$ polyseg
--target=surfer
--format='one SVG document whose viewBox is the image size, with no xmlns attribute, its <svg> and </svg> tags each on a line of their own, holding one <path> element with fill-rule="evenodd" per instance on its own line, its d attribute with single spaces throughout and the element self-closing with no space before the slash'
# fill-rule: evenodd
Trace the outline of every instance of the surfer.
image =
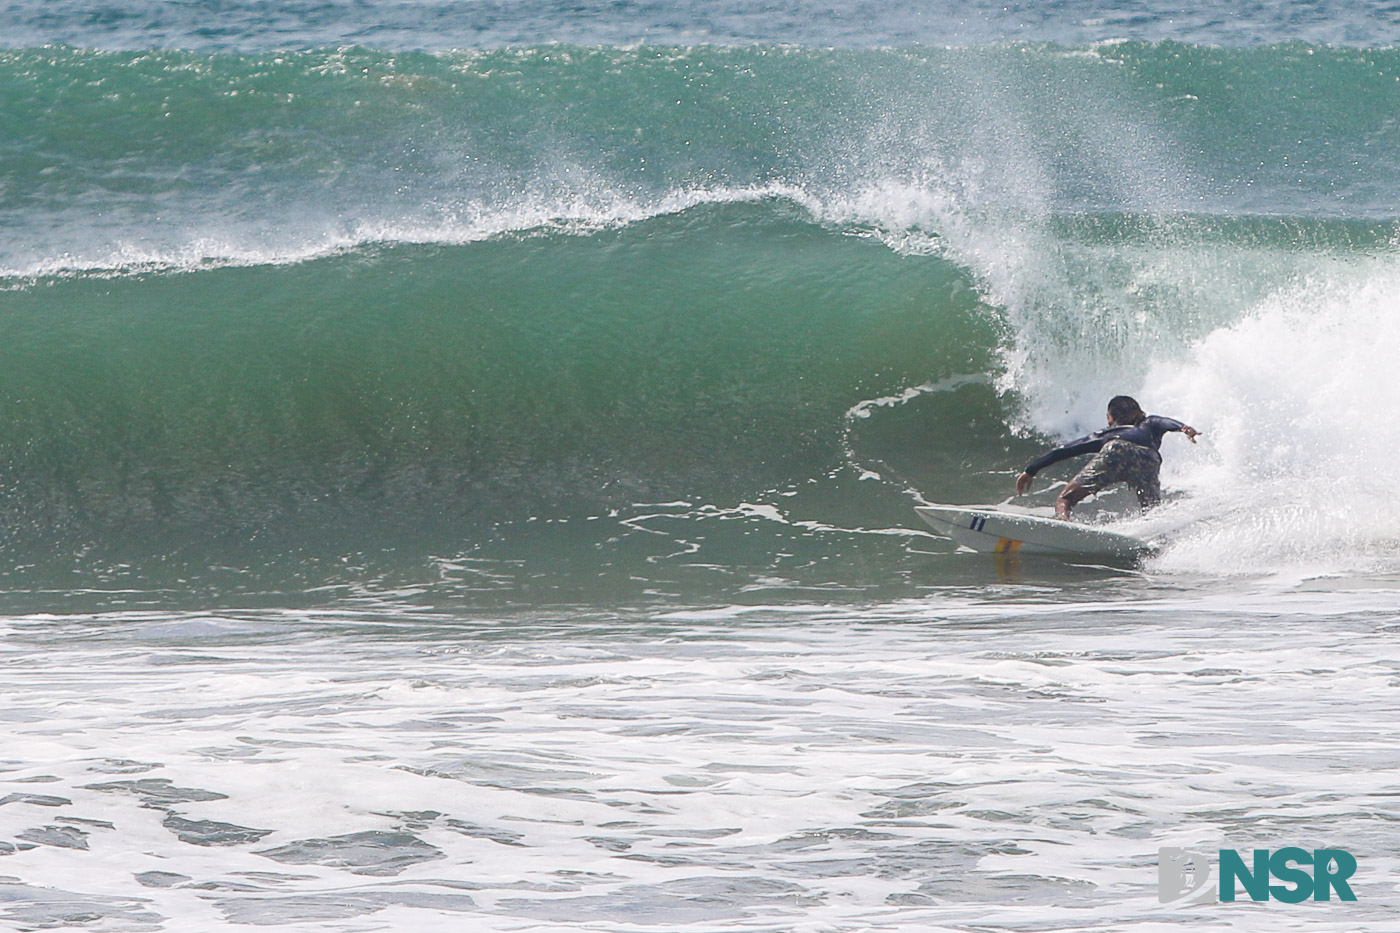
<svg viewBox="0 0 1400 933">
<path fill-rule="evenodd" d="M 1064 488 L 1056 499 L 1055 512 L 1058 518 L 1068 520 L 1073 507 L 1086 497 L 1122 482 L 1132 487 L 1145 510 L 1159 503 L 1161 496 L 1159 477 L 1161 458 L 1159 449 L 1162 436 L 1167 432 L 1180 431 L 1193 443 L 1200 432 L 1178 420 L 1144 413 L 1135 399 L 1128 396 L 1117 396 L 1109 401 L 1107 409 L 1107 427 L 1049 451 L 1028 465 L 1015 482 L 1017 495 L 1025 495 L 1030 491 L 1034 477 L 1041 469 L 1067 458 L 1087 454 L 1094 455 Z"/>
</svg>

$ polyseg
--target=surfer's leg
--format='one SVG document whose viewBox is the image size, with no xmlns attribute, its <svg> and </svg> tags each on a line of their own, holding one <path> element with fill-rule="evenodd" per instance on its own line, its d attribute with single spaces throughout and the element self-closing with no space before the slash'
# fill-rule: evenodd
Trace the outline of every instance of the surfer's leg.
<svg viewBox="0 0 1400 933">
<path fill-rule="evenodd" d="M 1160 486 L 1158 478 L 1161 462 L 1160 454 L 1153 449 L 1115 438 L 1108 442 L 1067 485 L 1056 505 L 1056 515 L 1061 518 L 1067 518 L 1072 507 L 1082 499 L 1123 482 L 1136 492 L 1140 505 L 1146 509 L 1160 502 Z"/>
<path fill-rule="evenodd" d="M 1125 480 L 1136 493 L 1141 508 L 1145 510 L 1157 506 L 1161 500 L 1160 474 L 1161 461 L 1160 454 L 1148 448 L 1134 445 L 1129 455 L 1125 459 L 1122 470 Z"/>
<path fill-rule="evenodd" d="M 1055 503 L 1056 517 L 1068 521 L 1072 508 L 1085 498 L 1124 480 L 1122 473 L 1123 448 L 1136 446 L 1124 441 L 1115 439 L 1106 443 L 1070 481 L 1062 491 Z"/>
<path fill-rule="evenodd" d="M 1060 493 L 1055 502 L 1055 509 L 1056 517 L 1063 520 L 1069 520 L 1071 511 L 1075 505 L 1096 491 L 1071 480 Z"/>
<path fill-rule="evenodd" d="M 1153 475 L 1150 479 L 1144 479 L 1134 488 L 1141 508 L 1145 510 L 1152 508 L 1159 504 L 1161 500 L 1161 493 L 1160 482 L 1157 476 Z"/>
</svg>

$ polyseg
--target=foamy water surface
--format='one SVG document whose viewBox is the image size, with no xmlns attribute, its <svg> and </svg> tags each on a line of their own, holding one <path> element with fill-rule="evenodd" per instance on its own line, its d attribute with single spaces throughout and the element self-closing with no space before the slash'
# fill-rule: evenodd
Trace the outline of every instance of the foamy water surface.
<svg viewBox="0 0 1400 933">
<path fill-rule="evenodd" d="M 406 612 L 148 613 L 12 617 L 3 622 L 5 748 L 0 763 L 0 921 L 16 929 L 183 930 L 276 925 L 305 930 L 925 930 L 1164 929 L 1199 924 L 1246 930 L 1388 930 L 1400 900 L 1395 887 L 1397 809 L 1395 591 L 1309 586 L 1165 596 L 1150 580 L 1121 583 L 1125 597 L 1071 602 L 1030 575 L 995 592 L 950 590 L 876 607 L 719 607 L 626 614 L 547 611 L 489 620 Z M 1356 903 L 1163 908 L 1156 900 L 1156 848 L 1166 845 L 1218 848 L 1339 847 L 1357 856 Z"/>
</svg>

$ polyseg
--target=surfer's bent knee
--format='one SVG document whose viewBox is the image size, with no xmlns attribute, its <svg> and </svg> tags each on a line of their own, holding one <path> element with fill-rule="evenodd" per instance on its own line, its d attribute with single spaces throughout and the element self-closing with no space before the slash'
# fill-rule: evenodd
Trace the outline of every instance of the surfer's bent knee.
<svg viewBox="0 0 1400 933">
<path fill-rule="evenodd" d="M 1055 502 L 1055 509 L 1057 517 L 1067 519 L 1072 509 L 1076 504 L 1093 492 L 1074 482 L 1069 482 L 1060 493 Z"/>
</svg>

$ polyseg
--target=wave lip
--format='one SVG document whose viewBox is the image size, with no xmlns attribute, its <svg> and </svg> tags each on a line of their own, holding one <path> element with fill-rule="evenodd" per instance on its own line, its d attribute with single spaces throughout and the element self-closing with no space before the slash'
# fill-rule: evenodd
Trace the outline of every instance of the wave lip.
<svg viewBox="0 0 1400 933">
<path fill-rule="evenodd" d="M 867 49 L 553 46 L 429 54 L 366 49 L 245 54 L 176 51 L 119 53 L 52 48 L 0 51 L 0 121 L 22 129 L 0 141 L 8 174 L 0 188 L 0 214 L 23 235 L 4 238 L 0 266 L 15 277 L 71 270 L 297 261 L 372 242 L 455 243 L 554 226 L 584 229 L 632 222 L 706 202 L 779 196 L 826 222 L 879 236 L 898 251 L 937 251 L 957 239 L 970 266 L 993 264 L 999 241 L 1035 236 L 1047 218 L 1091 214 L 1279 216 L 1390 220 L 1400 176 L 1393 114 L 1395 51 L 1282 46 L 1241 50 L 1129 41 L 1076 48 L 1044 44 L 961 48 Z"/>
<path fill-rule="evenodd" d="M 70 252 L 0 268 L 0 278 L 31 284 L 35 279 L 75 274 L 134 274 L 207 270 L 229 267 L 290 265 L 373 248 L 401 245 L 459 246 L 505 236 L 587 235 L 663 217 L 683 215 L 693 209 L 710 205 L 755 204 L 778 200 L 818 218 L 829 214 L 817 200 L 791 185 L 775 184 L 761 187 L 675 190 L 653 199 L 631 198 L 620 192 L 602 191 L 571 196 L 521 194 L 512 205 L 469 205 L 430 219 L 412 218 L 356 223 L 342 230 L 301 231 L 281 242 L 276 230 L 249 231 L 242 236 L 173 238 L 169 246 L 158 246 L 148 240 L 112 243 L 83 254 Z"/>
</svg>

